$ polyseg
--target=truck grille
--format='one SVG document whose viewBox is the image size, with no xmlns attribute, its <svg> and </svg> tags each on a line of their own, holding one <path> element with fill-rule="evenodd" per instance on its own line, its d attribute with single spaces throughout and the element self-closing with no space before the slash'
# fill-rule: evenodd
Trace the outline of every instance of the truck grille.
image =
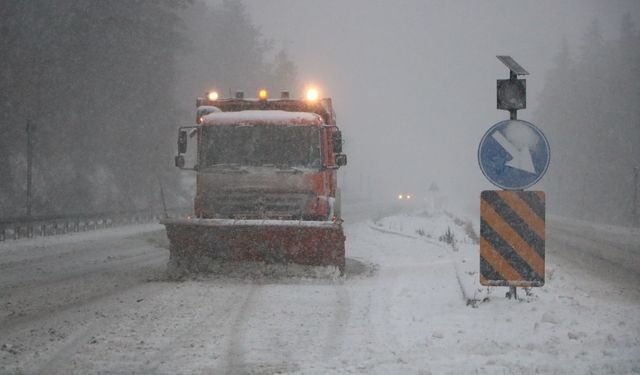
<svg viewBox="0 0 640 375">
<path fill-rule="evenodd" d="M 299 193 L 251 192 L 242 192 L 234 191 L 215 194 L 207 195 L 202 203 L 204 208 L 204 216 L 210 218 L 263 219 L 269 218 L 288 219 L 299 219 L 303 217 L 305 209 L 315 197 L 312 193 Z"/>
</svg>

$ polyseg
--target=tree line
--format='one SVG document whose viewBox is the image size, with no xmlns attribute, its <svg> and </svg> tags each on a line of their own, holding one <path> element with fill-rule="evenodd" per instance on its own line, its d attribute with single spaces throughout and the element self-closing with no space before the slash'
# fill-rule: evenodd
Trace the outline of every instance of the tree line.
<svg viewBox="0 0 640 375">
<path fill-rule="evenodd" d="M 181 175 L 172 165 L 178 125 L 192 124 L 195 114 L 195 97 L 214 85 L 218 88 L 248 90 L 264 85 L 275 89 L 296 87 L 296 67 L 284 49 L 276 50 L 272 41 L 264 37 L 252 23 L 241 1 L 226 0 L 212 5 L 201 0 L 41 0 L 35 1 L 5 0 L 0 10 L 0 145 L 0 217 L 19 216 L 25 214 L 27 161 L 27 121 L 33 130 L 32 211 L 34 215 L 120 211 L 161 207 L 159 189 L 163 184 L 169 205 L 188 203 L 181 185 Z"/>
<path fill-rule="evenodd" d="M 594 21 L 583 36 L 581 48 L 577 51 L 572 51 L 564 40 L 556 57 L 555 66 L 548 76 L 540 98 L 540 104 L 534 116 L 550 140 L 552 160 L 545 185 L 549 193 L 549 211 L 586 220 L 626 225 L 638 225 L 640 184 L 640 114 L 640 31 L 631 16 L 627 14 L 622 18 L 619 37 L 613 40 L 604 40 L 598 22 Z"/>
</svg>

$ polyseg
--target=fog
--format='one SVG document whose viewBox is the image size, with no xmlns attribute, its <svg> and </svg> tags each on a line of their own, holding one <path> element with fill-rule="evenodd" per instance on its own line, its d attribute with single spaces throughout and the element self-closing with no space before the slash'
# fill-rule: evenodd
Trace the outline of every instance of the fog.
<svg viewBox="0 0 640 375">
<path fill-rule="evenodd" d="M 246 4 L 254 22 L 263 32 L 288 49 L 298 66 L 298 80 L 320 84 L 325 94 L 334 98 L 340 126 L 346 136 L 349 165 L 343 172 L 348 197 L 393 197 L 396 191 L 412 191 L 419 197 L 434 180 L 447 193 L 449 202 L 466 210 L 477 211 L 480 190 L 495 189 L 480 172 L 477 160 L 478 144 L 484 132 L 493 124 L 509 117 L 509 112 L 496 110 L 496 79 L 508 78 L 508 69 L 494 56 L 510 55 L 527 70 L 527 109 L 519 111 L 518 118 L 536 123 L 536 114 L 545 80 L 564 39 L 573 51 L 579 51 L 584 41 L 584 34 L 592 22 L 597 22 L 605 40 L 619 38 L 621 18 L 628 13 L 637 23 L 640 19 L 640 3 L 636 1 L 410 1 L 346 1 L 247 0 Z M 571 147 L 571 139 L 551 139 L 551 169 L 557 161 L 558 149 Z M 545 189 L 551 177 L 547 176 L 531 189 Z M 553 194 L 549 198 L 552 205 L 556 198 Z M 544 124 L 548 128 L 560 124 Z"/>
<path fill-rule="evenodd" d="M 130 6 L 121 2 L 78 2 L 61 0 L 51 3 L 6 1 L 1 11 L 0 120 L 3 136 L 0 140 L 0 216 L 24 216 L 28 159 L 25 123 L 33 122 L 33 160 L 32 215 L 160 208 L 160 185 L 164 185 L 168 206 L 189 206 L 193 188 L 173 166 L 176 127 L 194 123 L 194 98 L 213 87 L 226 94 L 238 89 L 250 92 L 264 85 L 274 92 L 286 89 L 299 96 L 307 83 L 317 85 L 325 96 L 333 98 L 350 163 L 339 172 L 346 202 L 392 201 L 398 192 L 412 193 L 419 200 L 434 182 L 454 207 L 477 214 L 480 190 L 496 188 L 482 175 L 477 159 L 478 142 L 491 125 L 509 117 L 508 112 L 496 110 L 496 79 L 508 78 L 508 70 L 495 55 L 510 55 L 527 70 L 527 109 L 519 111 L 518 118 L 539 125 L 551 142 L 551 165 L 548 174 L 532 189 L 547 190 L 550 211 L 584 219 L 628 225 L 640 216 L 637 169 L 640 158 L 640 84 L 640 2 L 632 0 L 606 1 L 368 1 L 224 0 L 140 2 Z"/>
<path fill-rule="evenodd" d="M 0 373 L 22 374 L 331 373 L 474 373 L 621 374 L 640 372 L 640 0 L 0 0 Z M 496 80 L 509 78 L 509 70 L 495 56 L 510 55 L 527 70 L 527 108 L 517 114 L 545 132 L 551 148 L 540 142 L 535 127 L 518 128 L 512 123 L 497 133 L 485 133 L 495 124 L 510 118 L 509 112 L 496 109 Z M 517 194 L 498 193 L 479 168 L 478 153 L 483 163 L 531 179 L 551 154 L 548 172 L 538 183 Z M 332 127 L 333 111 L 301 101 L 256 101 L 258 88 L 267 88 L 274 99 L 282 89 L 299 99 L 309 84 L 333 100 L 341 135 Z M 196 100 L 214 90 L 224 99 L 244 90 L 246 100 Z M 500 152 L 477 152 L 481 139 L 489 139 Z M 293 112 L 261 111 L 281 107 Z"/>
</svg>

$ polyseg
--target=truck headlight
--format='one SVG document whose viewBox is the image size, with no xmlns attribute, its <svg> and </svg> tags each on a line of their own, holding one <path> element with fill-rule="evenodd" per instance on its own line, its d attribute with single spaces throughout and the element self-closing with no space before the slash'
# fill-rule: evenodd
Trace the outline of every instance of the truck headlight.
<svg viewBox="0 0 640 375">
<path fill-rule="evenodd" d="M 207 99 L 211 101 L 215 101 L 218 100 L 219 96 L 218 92 L 214 91 L 208 91 L 206 97 L 207 95 Z"/>
<path fill-rule="evenodd" d="M 314 88 L 311 88 L 307 90 L 306 95 L 306 99 L 310 101 L 314 101 L 318 100 L 319 96 L 319 94 L 318 90 Z"/>
</svg>

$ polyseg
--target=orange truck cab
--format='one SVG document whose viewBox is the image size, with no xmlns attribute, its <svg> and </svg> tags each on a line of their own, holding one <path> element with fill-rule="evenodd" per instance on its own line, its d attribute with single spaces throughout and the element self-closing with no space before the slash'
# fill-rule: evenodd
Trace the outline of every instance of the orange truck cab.
<svg viewBox="0 0 640 375">
<path fill-rule="evenodd" d="M 331 99 L 307 100 L 279 99 L 212 99 L 198 98 L 197 126 L 179 128 L 179 151 L 185 152 L 187 139 L 197 137 L 197 163 L 194 168 L 197 174 L 197 190 L 194 205 L 194 215 L 200 218 L 319 220 L 340 220 L 336 169 L 346 164 L 346 155 L 342 154 L 342 136 L 336 124 Z M 177 166 L 184 168 L 183 158 L 180 152 L 175 161 Z"/>
</svg>

